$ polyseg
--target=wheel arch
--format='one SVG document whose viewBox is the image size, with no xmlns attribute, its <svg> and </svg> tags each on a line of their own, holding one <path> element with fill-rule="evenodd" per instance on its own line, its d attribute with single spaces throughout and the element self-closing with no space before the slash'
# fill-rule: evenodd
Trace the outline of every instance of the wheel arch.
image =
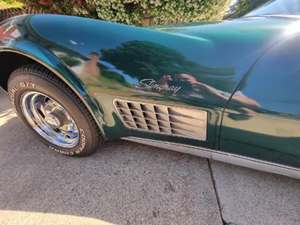
<svg viewBox="0 0 300 225">
<path fill-rule="evenodd" d="M 29 64 L 37 64 L 43 67 L 49 71 L 68 86 L 73 93 L 80 99 L 91 114 L 99 128 L 103 138 L 106 138 L 103 128 L 103 113 L 100 108 L 96 101 L 90 96 L 83 86 L 78 78 L 70 71 L 55 57 L 51 55 L 40 52 L 33 54 L 17 49 L 0 49 L 0 62 L 4 62 L 0 67 L 0 86 L 7 92 L 7 85 L 10 74 L 16 69 L 22 66 Z M 36 54 L 39 56 L 38 58 Z"/>
</svg>

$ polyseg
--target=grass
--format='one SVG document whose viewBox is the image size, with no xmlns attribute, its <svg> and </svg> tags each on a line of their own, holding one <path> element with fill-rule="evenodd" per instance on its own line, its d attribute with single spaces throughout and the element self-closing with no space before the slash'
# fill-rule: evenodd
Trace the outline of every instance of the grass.
<svg viewBox="0 0 300 225">
<path fill-rule="evenodd" d="M 16 0 L 0 0 L 0 9 L 11 8 L 19 8 L 23 6 L 24 5 L 20 2 Z"/>
</svg>

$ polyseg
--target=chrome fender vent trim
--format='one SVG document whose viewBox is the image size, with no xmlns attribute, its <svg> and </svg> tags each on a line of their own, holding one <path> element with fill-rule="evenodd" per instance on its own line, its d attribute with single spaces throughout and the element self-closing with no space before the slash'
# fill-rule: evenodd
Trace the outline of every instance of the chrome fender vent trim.
<svg viewBox="0 0 300 225">
<path fill-rule="evenodd" d="M 142 102 L 124 100 L 120 99 L 115 99 L 113 102 L 117 112 L 123 123 L 127 128 L 140 130 L 155 133 L 177 136 L 206 141 L 207 137 L 207 111 L 186 108 L 169 106 Z"/>
</svg>

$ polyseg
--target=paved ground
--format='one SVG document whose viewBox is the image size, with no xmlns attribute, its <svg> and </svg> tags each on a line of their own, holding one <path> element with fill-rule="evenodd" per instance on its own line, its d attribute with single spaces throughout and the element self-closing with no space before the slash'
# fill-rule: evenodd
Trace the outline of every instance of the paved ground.
<svg viewBox="0 0 300 225">
<path fill-rule="evenodd" d="M 222 225 L 222 216 L 225 221 L 241 225 L 282 225 L 300 225 L 300 181 L 287 178 L 214 162 L 209 167 L 209 162 L 205 159 L 126 142 L 108 143 L 92 157 L 75 159 L 61 156 L 52 152 L 42 145 L 14 114 L 8 102 L 6 95 L 0 93 L 0 224 L 12 225 L 17 224 L 48 224 L 73 224 L 103 224 L 139 225 L 143 224 L 164 225 L 170 224 L 191 225 Z M 221 216 L 217 195 L 222 209 Z"/>
<path fill-rule="evenodd" d="M 281 176 L 272 174 L 264 173 L 257 171 L 225 164 L 213 161 L 212 163 L 212 167 L 218 193 L 221 204 L 223 218 L 225 221 L 240 225 L 300 225 L 300 180 L 296 180 Z"/>
</svg>

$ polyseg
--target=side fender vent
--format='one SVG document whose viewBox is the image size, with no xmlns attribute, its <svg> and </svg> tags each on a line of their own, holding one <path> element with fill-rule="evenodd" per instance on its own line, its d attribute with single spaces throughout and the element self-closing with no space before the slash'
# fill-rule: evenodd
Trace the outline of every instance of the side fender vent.
<svg viewBox="0 0 300 225">
<path fill-rule="evenodd" d="M 117 99 L 114 100 L 114 105 L 122 121 L 125 126 L 131 129 L 135 129 L 144 131 L 164 134 L 169 135 L 177 136 L 206 141 L 207 135 L 207 112 L 199 110 L 193 109 L 169 106 L 147 103 Z"/>
</svg>

